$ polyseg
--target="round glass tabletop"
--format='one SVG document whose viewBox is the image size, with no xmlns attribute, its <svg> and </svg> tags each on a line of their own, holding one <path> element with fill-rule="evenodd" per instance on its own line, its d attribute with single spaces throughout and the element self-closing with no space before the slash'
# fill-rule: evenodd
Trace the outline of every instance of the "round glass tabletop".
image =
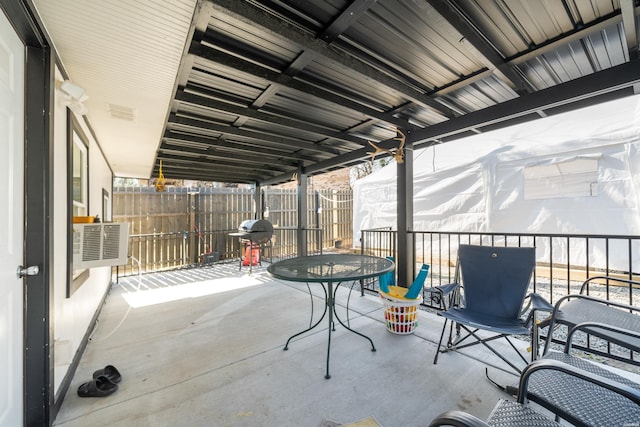
<svg viewBox="0 0 640 427">
<path fill-rule="evenodd" d="M 365 255 L 345 254 L 326 254 L 292 258 L 271 264 L 267 269 L 270 274 L 277 278 L 290 281 L 309 282 L 343 281 L 350 280 L 357 280 L 377 276 L 393 270 L 395 266 L 393 262 L 385 258 Z"/>
</svg>

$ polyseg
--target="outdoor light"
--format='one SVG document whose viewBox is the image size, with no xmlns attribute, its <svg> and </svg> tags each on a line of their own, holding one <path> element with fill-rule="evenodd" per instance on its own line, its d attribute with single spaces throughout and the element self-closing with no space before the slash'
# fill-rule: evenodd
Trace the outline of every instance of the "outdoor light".
<svg viewBox="0 0 640 427">
<path fill-rule="evenodd" d="M 60 91 L 66 95 L 67 99 L 66 105 L 73 111 L 78 114 L 83 115 L 88 112 L 87 108 L 84 106 L 83 102 L 88 99 L 88 95 L 86 94 L 85 89 L 78 85 L 67 80 L 61 82 L 57 82 L 57 86 L 60 90 Z"/>
<path fill-rule="evenodd" d="M 59 86 L 60 90 L 67 95 L 77 101 L 82 102 L 89 98 L 86 94 L 85 89 L 78 85 L 73 83 L 68 80 L 64 80 L 66 81 L 61 82 Z"/>
</svg>

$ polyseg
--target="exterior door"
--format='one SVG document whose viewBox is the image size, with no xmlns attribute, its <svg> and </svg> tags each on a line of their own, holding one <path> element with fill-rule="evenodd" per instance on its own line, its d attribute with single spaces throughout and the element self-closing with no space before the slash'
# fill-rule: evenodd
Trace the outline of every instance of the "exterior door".
<svg viewBox="0 0 640 427">
<path fill-rule="evenodd" d="M 0 9 L 0 201 L 0 250 L 0 426 L 23 426 L 23 420 L 23 279 L 18 278 L 17 269 L 23 262 L 24 206 L 24 66 L 24 55 L 25 47 L 16 34 L 4 13 Z"/>
</svg>

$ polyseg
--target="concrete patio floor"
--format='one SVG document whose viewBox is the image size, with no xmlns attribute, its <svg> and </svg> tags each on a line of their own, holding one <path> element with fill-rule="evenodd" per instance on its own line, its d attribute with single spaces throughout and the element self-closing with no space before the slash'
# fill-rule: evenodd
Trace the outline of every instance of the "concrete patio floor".
<svg viewBox="0 0 640 427">
<path fill-rule="evenodd" d="M 374 294 L 361 297 L 358 289 L 351 296 L 349 310 L 351 327 L 371 337 L 378 351 L 372 352 L 369 342 L 338 325 L 331 341 L 330 379 L 325 379 L 328 327 L 326 317 L 316 329 L 291 341 L 288 351 L 282 351 L 287 338 L 309 326 L 312 300 L 305 284 L 274 280 L 266 271 L 266 265 L 238 271 L 237 262 L 193 269 L 145 275 L 123 279 L 113 286 L 54 424 L 58 426 L 287 426 L 318 427 L 324 419 L 346 424 L 372 416 L 384 427 L 426 426 L 434 416 L 446 410 L 461 409 L 485 419 L 499 398 L 507 397 L 485 378 L 485 366 L 501 383 L 512 383 L 517 377 L 503 370 L 505 364 L 488 352 L 477 346 L 463 354 L 456 352 L 441 355 L 437 365 L 432 365 L 443 318 L 422 310 L 419 325 L 414 335 L 396 335 L 387 331 L 383 322 L 382 304 Z M 93 371 L 108 364 L 116 365 L 123 377 L 117 392 L 104 398 L 79 398 L 75 390 L 90 378 Z M 321 314 L 324 301 L 321 286 L 312 285 L 315 320 Z M 345 319 L 348 289 L 342 285 L 336 299 L 338 313 Z"/>
</svg>

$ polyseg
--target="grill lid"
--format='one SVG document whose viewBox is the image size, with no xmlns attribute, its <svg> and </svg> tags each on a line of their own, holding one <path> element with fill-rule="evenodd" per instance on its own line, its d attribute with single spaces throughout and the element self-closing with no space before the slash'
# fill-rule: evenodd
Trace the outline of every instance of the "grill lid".
<svg viewBox="0 0 640 427">
<path fill-rule="evenodd" d="M 274 230 L 272 225 L 269 221 L 262 219 L 256 220 L 246 220 L 241 223 L 238 229 L 239 232 L 246 232 L 251 233 L 260 232 L 272 234 Z"/>
</svg>

